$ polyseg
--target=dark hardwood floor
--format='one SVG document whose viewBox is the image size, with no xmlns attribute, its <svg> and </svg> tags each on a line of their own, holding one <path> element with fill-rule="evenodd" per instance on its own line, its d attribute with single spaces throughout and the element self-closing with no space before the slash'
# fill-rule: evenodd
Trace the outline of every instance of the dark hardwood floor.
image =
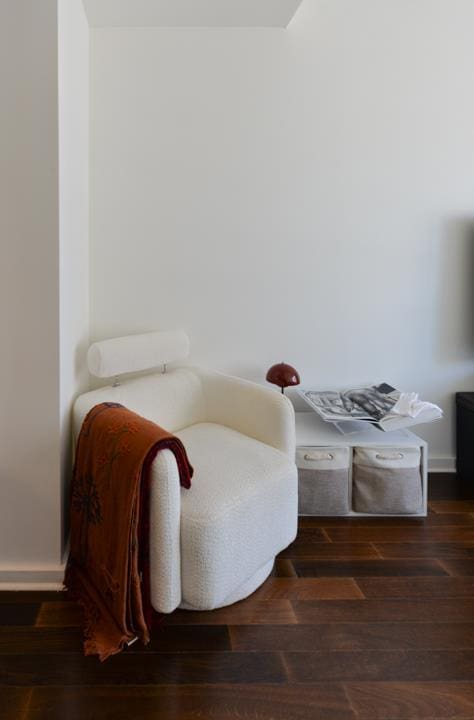
<svg viewBox="0 0 474 720">
<path fill-rule="evenodd" d="M 134 646 L 103 664 L 82 655 L 79 609 L 56 592 L 0 593 L 0 720 L 156 720 L 474 720 L 474 501 L 460 500 L 453 477 L 437 476 L 431 479 L 430 513 L 427 519 L 301 518 L 298 539 L 278 558 L 273 575 L 252 597 L 233 606 L 206 613 L 178 611 L 169 616 L 148 647 Z"/>
</svg>

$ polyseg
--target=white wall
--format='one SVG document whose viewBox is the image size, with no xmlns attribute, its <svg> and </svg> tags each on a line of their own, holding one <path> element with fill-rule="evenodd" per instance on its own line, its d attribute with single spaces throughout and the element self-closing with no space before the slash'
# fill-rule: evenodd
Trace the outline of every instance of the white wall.
<svg viewBox="0 0 474 720">
<path fill-rule="evenodd" d="M 175 27 L 253 27 L 286 27 L 294 15 L 301 0 L 84 0 L 87 15 L 91 26 L 109 26 L 142 27 L 146 26 Z"/>
<path fill-rule="evenodd" d="M 63 523 L 71 460 L 69 413 L 73 396 L 89 385 L 84 360 L 89 328 L 88 253 L 89 215 L 89 31 L 81 0 L 19 0 L 0 5 L 0 69 L 2 84 L 2 125 L 0 133 L 0 173 L 1 303 L 3 339 L 0 366 L 0 583 L 12 587 L 17 583 L 58 584 L 62 580 Z"/>
<path fill-rule="evenodd" d="M 300 369 L 305 384 L 321 388 L 383 379 L 443 404 L 447 420 L 423 431 L 434 457 L 453 458 L 452 392 L 474 387 L 473 278 L 474 97 L 472 89 L 474 10 L 473 0 L 305 0 L 288 30 L 224 30 L 96 29 L 92 31 L 91 302 L 93 339 L 157 328 L 184 328 L 192 335 L 192 361 L 262 380 L 269 364 L 283 359 Z"/>
<path fill-rule="evenodd" d="M 70 420 L 72 399 L 80 392 L 88 388 L 89 379 L 86 363 L 86 353 L 89 343 L 89 90 L 89 29 L 82 0 L 58 0 L 59 73 L 58 80 L 59 114 L 59 206 L 60 228 L 60 409 L 62 444 L 62 487 L 65 524 L 64 540 L 67 533 L 68 499 L 72 462 L 71 424 Z"/>
<path fill-rule="evenodd" d="M 19 578 L 22 571 L 44 570 L 43 578 L 57 571 L 61 557 L 60 513 L 59 416 L 58 230 L 58 117 L 57 94 L 57 23 L 56 0 L 16 0 L 0 3 L 0 84 L 2 88 L 0 140 L 0 305 L 2 338 L 0 364 L 0 580 Z"/>
</svg>

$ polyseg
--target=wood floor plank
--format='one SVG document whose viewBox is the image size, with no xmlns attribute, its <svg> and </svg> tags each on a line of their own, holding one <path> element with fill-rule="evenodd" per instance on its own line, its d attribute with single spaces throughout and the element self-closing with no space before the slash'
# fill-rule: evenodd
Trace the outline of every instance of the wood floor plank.
<svg viewBox="0 0 474 720">
<path fill-rule="evenodd" d="M 447 500 L 442 499 L 438 500 L 431 500 L 429 503 L 429 507 L 436 513 L 474 513 L 474 500 Z"/>
<path fill-rule="evenodd" d="M 451 577 L 447 576 L 438 578 L 428 577 L 399 578 L 391 577 L 378 578 L 374 577 L 357 578 L 356 582 L 366 598 L 395 598 L 399 597 L 410 598 L 474 598 L 474 577 Z"/>
<path fill-rule="evenodd" d="M 447 558 L 474 559 L 474 543 L 441 543 L 375 543 L 374 547 L 382 558 L 433 558 L 440 559 Z"/>
<path fill-rule="evenodd" d="M 227 607 L 211 611 L 198 612 L 183 610 L 178 610 L 166 617 L 164 623 L 165 625 L 217 625 L 238 624 L 242 621 L 246 624 L 257 623 L 270 623 L 274 624 L 295 622 L 293 610 L 289 600 L 284 598 L 272 599 L 260 598 L 254 595 L 247 599 Z M 82 613 L 79 607 L 74 603 L 66 602 L 64 603 L 43 603 L 40 610 L 36 624 L 37 627 L 67 627 L 82 626 Z M 360 591 L 353 583 L 352 592 L 360 595 Z M 268 583 L 279 578 L 269 578 Z"/>
<path fill-rule="evenodd" d="M 270 578 L 255 592 L 254 597 L 258 599 L 272 600 L 279 599 L 295 600 L 312 599 L 328 600 L 333 599 L 356 599 L 364 597 L 354 580 L 350 578 L 295 578 Z"/>
<path fill-rule="evenodd" d="M 443 565 L 451 575 L 456 576 L 474 576 L 474 557 L 471 559 L 449 559 L 443 560 Z"/>
<path fill-rule="evenodd" d="M 456 682 L 449 683 L 439 682 L 378 683 L 368 682 L 366 683 L 349 683 L 345 684 L 346 691 L 359 720 L 472 720 L 474 716 L 474 683 Z"/>
<path fill-rule="evenodd" d="M 283 655 L 290 681 L 301 683 L 319 681 L 339 682 L 348 681 L 410 681 L 414 680 L 429 681 L 474 680 L 474 650 L 440 650 L 416 651 L 408 650 L 344 651 L 332 650 L 330 651 L 304 652 L 290 652 Z"/>
<path fill-rule="evenodd" d="M 309 529 L 314 528 L 319 528 L 320 526 L 318 521 L 321 520 L 321 516 L 298 516 L 298 535 L 301 533 L 302 529 L 307 528 Z"/>
<path fill-rule="evenodd" d="M 231 649 L 230 640 L 227 626 L 207 625 L 166 626 L 162 624 L 151 632 L 151 641 L 146 647 L 139 643 L 135 643 L 126 651 L 130 653 L 151 652 L 168 652 L 227 651 Z M 83 633 L 80 627 L 18 627 L 14 628 L 0 628 L 0 654 L 42 654 L 64 652 L 83 652 Z"/>
<path fill-rule="evenodd" d="M 279 558 L 283 558 L 296 559 L 306 557 L 325 559 L 378 558 L 379 556 L 373 545 L 366 543 L 325 543 L 317 543 L 311 544 L 295 542 L 279 554 Z"/>
<path fill-rule="evenodd" d="M 14 626 L 33 625 L 36 620 L 40 606 L 39 604 L 23 603 L 0 603 L 0 626 Z"/>
<path fill-rule="evenodd" d="M 30 627 L 8 627 L 0 628 L 0 654 L 39 654 L 63 652 L 82 652 L 82 630 L 78 627 L 53 627 L 47 628 L 32 626 Z"/>
<path fill-rule="evenodd" d="M 283 578 L 292 577 L 296 577 L 296 573 L 290 559 L 286 559 L 280 558 L 276 558 L 274 566 L 271 577 L 278 577 Z"/>
<path fill-rule="evenodd" d="M 297 539 L 295 540 L 307 543 L 327 543 L 328 541 L 327 537 L 321 527 L 312 525 L 310 526 L 301 525 L 299 519 Z"/>
<path fill-rule="evenodd" d="M 433 622 L 434 617 L 440 622 L 472 622 L 474 615 L 474 598 L 457 600 L 447 599 L 434 599 L 430 597 L 407 599 L 381 599 L 324 601 L 304 600 L 293 602 L 294 611 L 298 622 L 304 624 L 372 622 L 396 622 L 400 623 L 409 622 Z"/>
<path fill-rule="evenodd" d="M 405 650 L 447 650 L 474 649 L 474 623 L 437 622 L 427 623 L 399 623 L 395 622 L 379 623 L 345 623 L 275 626 L 230 626 L 229 630 L 233 649 L 242 652 L 256 651 L 265 652 L 311 652 L 319 650 L 382 650 L 387 648 Z"/>
<path fill-rule="evenodd" d="M 81 609 L 76 603 L 69 601 L 58 601 L 50 602 L 48 601 L 41 604 L 36 621 L 36 626 L 55 627 L 81 626 L 83 617 Z"/>
<path fill-rule="evenodd" d="M 384 560 L 380 559 L 368 560 L 333 561 L 307 559 L 303 560 L 294 560 L 293 564 L 298 577 L 351 577 L 355 578 L 377 576 L 387 577 L 394 576 L 439 576 L 448 575 L 445 569 L 434 560 L 413 560 L 409 559 L 395 560 Z"/>
<path fill-rule="evenodd" d="M 47 601 L 62 601 L 66 600 L 66 592 L 62 591 L 10 591 L 2 590 L 0 593 L 0 603 L 4 603 L 17 604 L 21 603 L 34 604 L 40 604 Z"/>
<path fill-rule="evenodd" d="M 197 720 L 285 720 L 315 720 L 320 717 L 326 720 L 355 720 L 355 714 L 351 708 L 341 685 L 325 683 L 303 686 L 293 685 L 243 684 L 198 686 L 186 685 L 173 685 L 157 687 L 108 687 L 34 688 L 27 720 L 103 720 L 107 718 L 118 720 Z"/>
<path fill-rule="evenodd" d="M 149 645 L 145 647 L 136 642 L 130 649 L 131 652 L 213 652 L 231 651 L 230 638 L 227 625 L 167 625 L 163 623 L 153 631 Z"/>
<path fill-rule="evenodd" d="M 210 611 L 197 612 L 184 610 L 177 610 L 166 618 L 166 624 L 176 624 L 180 625 L 193 624 L 216 624 L 220 625 L 235 624 L 290 624 L 296 622 L 292 606 L 288 599 L 260 599 L 253 596 L 247 599 L 223 608 Z"/>
<path fill-rule="evenodd" d="M 26 688 L 4 687 L 0 686 L 0 720 L 26 720 L 26 716 L 31 694 L 31 688 Z"/>
<path fill-rule="evenodd" d="M 474 527 L 409 527 L 349 527 L 343 528 L 327 528 L 327 534 L 333 542 L 355 543 L 422 542 L 474 542 Z"/>
<path fill-rule="evenodd" d="M 96 658 L 85 657 L 77 653 L 38 654 L 30 655 L 19 654 L 0 655 L 0 676 L 3 685 L 24 686 L 123 685 L 210 684 L 218 683 L 283 683 L 287 681 L 286 673 L 279 654 L 273 653 L 241 653 L 235 652 L 145 653 L 141 655 L 125 651 L 100 664 Z"/>
</svg>

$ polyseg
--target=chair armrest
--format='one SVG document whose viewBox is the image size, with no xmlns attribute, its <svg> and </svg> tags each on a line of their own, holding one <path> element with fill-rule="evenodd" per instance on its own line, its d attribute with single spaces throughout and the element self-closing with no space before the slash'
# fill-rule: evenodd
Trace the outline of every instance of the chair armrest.
<svg viewBox="0 0 474 720">
<path fill-rule="evenodd" d="M 151 604 L 156 611 L 164 613 L 172 613 L 180 604 L 182 599 L 181 578 L 180 525 L 181 504 L 180 495 L 181 491 L 178 468 L 175 457 L 170 450 L 164 449 L 157 453 L 151 467 L 150 516 L 150 582 Z"/>
<path fill-rule="evenodd" d="M 294 462 L 295 458 L 295 415 L 293 405 L 287 397 L 268 388 L 246 380 L 214 372 L 198 371 L 202 382 L 206 406 L 206 420 L 227 426 L 264 443 L 274 447 L 284 453 Z"/>
<path fill-rule="evenodd" d="M 150 505 L 150 584 L 151 604 L 156 611 L 169 614 L 180 605 L 182 599 L 181 576 L 180 527 L 181 503 L 181 489 L 178 469 L 175 457 L 169 449 L 159 451 L 151 466 Z M 112 399 L 121 401 L 120 388 L 112 388 L 108 387 L 82 395 L 74 402 L 73 423 L 75 441 L 77 439 L 84 417 L 95 404 Z"/>
</svg>

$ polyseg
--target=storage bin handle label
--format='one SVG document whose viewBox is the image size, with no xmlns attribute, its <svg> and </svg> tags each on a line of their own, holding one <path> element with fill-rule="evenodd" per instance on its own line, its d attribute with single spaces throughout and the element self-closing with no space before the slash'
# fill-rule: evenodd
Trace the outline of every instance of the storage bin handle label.
<svg viewBox="0 0 474 720">
<path fill-rule="evenodd" d="M 306 453 L 304 456 L 304 460 L 309 461 L 313 461 L 334 460 L 334 454 L 327 452 L 316 452 L 314 453 Z"/>
</svg>

